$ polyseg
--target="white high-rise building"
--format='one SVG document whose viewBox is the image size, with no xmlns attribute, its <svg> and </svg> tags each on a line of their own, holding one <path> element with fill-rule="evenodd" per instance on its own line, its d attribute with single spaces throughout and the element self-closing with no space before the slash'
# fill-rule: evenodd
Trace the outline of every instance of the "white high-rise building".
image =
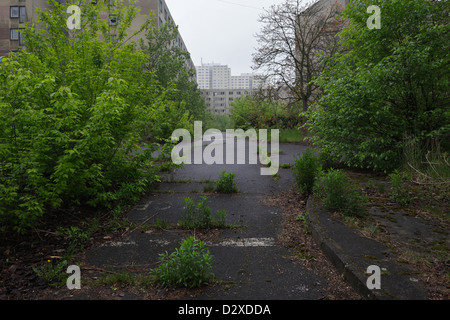
<svg viewBox="0 0 450 320">
<path fill-rule="evenodd" d="M 226 65 L 222 65 L 213 63 L 209 64 L 202 64 L 203 65 L 196 67 L 197 71 L 197 82 L 200 89 L 221 89 L 230 87 L 231 75 L 231 69 Z"/>
<path fill-rule="evenodd" d="M 264 81 L 261 77 L 255 74 L 248 73 L 244 73 L 239 76 L 231 76 L 231 89 L 237 89 L 254 90 L 258 90 L 264 87 L 265 82 Z"/>
<path fill-rule="evenodd" d="M 261 89 L 264 85 L 264 82 L 258 75 L 249 73 L 238 76 L 231 76 L 231 69 L 226 65 L 212 63 L 208 64 L 203 64 L 196 67 L 197 73 L 197 82 L 200 89 L 208 90 L 217 89 L 232 89 L 255 90 Z"/>
</svg>

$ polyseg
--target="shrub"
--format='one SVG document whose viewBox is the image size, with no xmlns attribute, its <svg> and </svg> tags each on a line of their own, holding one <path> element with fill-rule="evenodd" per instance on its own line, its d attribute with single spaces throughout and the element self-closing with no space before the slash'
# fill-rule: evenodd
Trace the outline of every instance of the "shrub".
<svg viewBox="0 0 450 320">
<path fill-rule="evenodd" d="M 154 271 L 156 278 L 156 282 L 164 286 L 170 286 L 177 287 L 181 286 L 190 288 L 199 287 L 208 283 L 212 276 L 212 267 L 213 257 L 205 246 L 204 242 L 195 240 L 195 237 L 189 237 L 182 243 L 180 247 L 170 254 L 166 253 L 160 255 L 160 266 Z"/>
<path fill-rule="evenodd" d="M 304 153 L 303 151 L 302 157 L 297 158 L 295 162 L 294 167 L 292 170 L 294 176 L 298 187 L 301 193 L 308 195 L 311 194 L 316 180 L 321 172 L 321 168 L 320 163 L 313 150 L 308 148 Z"/>
<path fill-rule="evenodd" d="M 190 197 L 184 199 L 182 219 L 178 224 L 183 228 L 191 229 L 198 228 L 203 228 L 203 229 L 215 227 L 220 228 L 225 226 L 225 222 L 226 210 L 218 210 L 213 216 L 211 208 L 207 206 L 208 197 L 204 196 L 196 205 Z"/>
<path fill-rule="evenodd" d="M 403 136 L 406 135 L 416 136 L 419 146 L 423 147 L 429 139 L 441 136 L 448 136 L 449 130 L 448 93 L 449 74 L 448 69 L 449 62 L 448 47 L 450 27 L 448 23 L 449 1 L 410 0 L 396 0 L 376 1 L 383 13 L 382 21 L 383 27 L 375 32 L 367 27 L 367 7 L 375 2 L 371 0 L 359 0 L 346 7 L 342 16 L 349 24 L 337 36 L 344 50 L 338 50 L 324 62 L 325 68 L 313 83 L 321 88 L 322 93 L 317 102 L 309 108 L 307 127 L 313 144 L 317 147 L 333 153 L 347 165 L 388 172 L 399 167 L 402 161 Z"/>
<path fill-rule="evenodd" d="M 411 201 L 406 183 L 408 176 L 399 172 L 397 169 L 393 173 L 389 174 L 389 176 L 391 183 L 391 188 L 390 199 L 397 203 L 401 205 L 408 205 Z"/>
<path fill-rule="evenodd" d="M 219 180 L 216 183 L 216 191 L 220 193 L 229 193 L 238 192 L 234 178 L 235 178 L 235 173 L 227 173 L 223 170 L 219 176 Z"/>
<path fill-rule="evenodd" d="M 156 163 L 151 150 L 142 143 L 148 126 L 152 126 L 152 141 L 167 139 L 175 128 L 189 128 L 191 117 L 181 101 L 173 101 L 180 91 L 171 86 L 163 87 L 155 78 L 154 72 L 148 68 L 148 54 L 138 50 L 136 41 L 127 41 L 125 32 L 118 32 L 117 42 L 109 42 L 108 19 L 97 19 L 107 6 L 103 2 L 96 5 L 85 3 L 82 7 L 85 24 L 75 37 L 68 37 L 66 25 L 67 16 L 56 1 L 51 1 L 48 11 L 38 12 L 36 24 L 26 26 L 21 32 L 27 40 L 25 49 L 11 54 L 0 65 L 0 231 L 10 227 L 20 233 L 24 233 L 35 227 L 48 212 L 60 212 L 74 206 L 101 208 L 127 205 L 136 201 L 145 190 L 158 180 Z M 137 6 L 117 4 L 114 9 L 121 18 L 121 29 L 126 30 L 130 25 L 138 10 Z M 120 56 L 122 59 L 111 59 L 111 55 Z"/>
<path fill-rule="evenodd" d="M 65 270 L 68 261 L 64 260 L 55 264 L 49 260 L 44 264 L 39 267 L 41 268 L 33 268 L 33 272 L 34 271 L 38 277 L 42 278 L 46 281 L 49 286 L 53 287 L 57 287 L 63 284 L 67 277 L 67 273 L 66 275 Z"/>
<path fill-rule="evenodd" d="M 355 216 L 363 215 L 365 211 L 366 198 L 360 193 L 356 186 L 352 184 L 347 176 L 340 170 L 336 170 L 332 168 L 318 180 L 314 188 L 315 195 L 322 199 L 325 207 L 330 210 L 335 210 L 341 212 L 346 215 Z"/>
</svg>

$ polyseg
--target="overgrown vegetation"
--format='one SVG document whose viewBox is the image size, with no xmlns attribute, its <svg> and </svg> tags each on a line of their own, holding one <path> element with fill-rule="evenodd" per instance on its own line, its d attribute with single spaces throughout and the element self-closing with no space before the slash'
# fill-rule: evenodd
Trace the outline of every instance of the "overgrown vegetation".
<svg viewBox="0 0 450 320">
<path fill-rule="evenodd" d="M 298 188 L 301 193 L 307 196 L 312 194 L 323 201 L 325 207 L 330 210 L 335 210 L 341 212 L 346 215 L 353 216 L 362 216 L 366 211 L 366 206 L 367 200 L 342 170 L 338 170 L 331 167 L 322 172 L 322 162 L 313 149 L 307 148 L 300 157 L 296 159 L 294 167 L 292 171 Z"/>
<path fill-rule="evenodd" d="M 175 287 L 186 287 L 190 288 L 199 287 L 209 283 L 213 275 L 212 269 L 213 257 L 205 246 L 205 243 L 197 240 L 193 237 L 189 237 L 182 242 L 180 247 L 170 254 L 166 252 L 166 253 L 160 255 L 160 265 L 154 271 L 155 277 L 155 281 L 161 285 Z"/>
<path fill-rule="evenodd" d="M 315 81 L 323 91 L 318 102 L 309 108 L 307 128 L 312 136 L 311 141 L 327 154 L 331 154 L 351 166 L 366 168 L 389 173 L 401 166 L 403 161 L 402 154 L 406 136 L 411 137 L 420 148 L 429 146 L 431 141 L 439 141 L 442 153 L 449 151 L 450 115 L 448 106 L 449 90 L 449 31 L 448 16 L 450 5 L 449 1 L 409 0 L 400 1 L 390 0 L 377 3 L 382 13 L 382 28 L 370 30 L 366 24 L 370 15 L 365 12 L 374 1 L 366 0 L 350 1 L 343 15 L 350 25 L 338 34 L 342 49 L 324 62 L 326 68 Z"/>
<path fill-rule="evenodd" d="M 338 211 L 348 216 L 362 216 L 366 213 L 367 207 L 366 209 L 367 200 L 355 184 L 353 184 L 346 174 L 341 170 L 331 168 L 321 176 L 314 187 L 314 195 L 322 199 L 324 205 L 327 209 Z"/>
<path fill-rule="evenodd" d="M 238 190 L 236 186 L 235 178 L 236 174 L 231 172 L 229 173 L 225 172 L 227 171 L 222 171 L 216 183 L 216 191 L 220 193 L 233 193 L 238 192 Z"/>
<path fill-rule="evenodd" d="M 391 187 L 390 198 L 393 201 L 402 205 L 408 205 L 412 199 L 409 194 L 408 186 L 407 185 L 407 181 L 409 181 L 409 177 L 407 175 L 403 174 L 397 170 L 393 173 L 389 174 L 389 178 L 391 183 Z"/>
<path fill-rule="evenodd" d="M 48 286 L 53 287 L 57 287 L 62 285 L 66 281 L 68 276 L 66 272 L 67 264 L 67 260 L 64 260 L 57 262 L 49 260 L 38 268 L 33 268 L 33 269 L 37 276 L 38 276 L 45 280 Z"/>
<path fill-rule="evenodd" d="M 199 229 L 218 228 L 222 228 L 226 226 L 225 222 L 226 212 L 225 210 L 218 210 L 214 212 L 212 210 L 208 205 L 208 198 L 204 195 L 197 204 L 190 198 L 188 197 L 184 199 L 183 207 L 182 220 L 178 223 L 182 228 L 191 229 Z"/>
<path fill-rule="evenodd" d="M 294 142 L 303 141 L 304 135 L 300 132 L 299 127 L 301 123 L 301 116 L 284 102 L 275 100 L 259 95 L 248 95 L 233 102 L 230 115 L 231 123 L 234 129 L 280 129 L 280 142 Z"/>
<path fill-rule="evenodd" d="M 300 157 L 296 159 L 294 166 L 292 170 L 298 189 L 299 188 L 300 192 L 306 195 L 310 195 L 312 193 L 314 185 L 316 181 L 320 175 L 321 171 L 321 164 L 315 153 L 313 149 L 309 148 L 303 152 Z"/>
<path fill-rule="evenodd" d="M 18 232 L 25 232 L 38 223 L 40 218 L 48 213 L 75 206 L 98 208 L 112 208 L 133 203 L 153 184 L 159 181 L 157 159 L 152 158 L 152 152 L 160 148 L 159 144 L 144 145 L 142 141 L 162 142 L 176 128 L 191 128 L 193 116 L 201 118 L 204 108 L 195 85 L 188 79 L 192 72 L 185 70 L 183 59 L 187 57 L 186 53 L 174 50 L 164 51 L 161 47 L 168 48 L 177 30 L 169 25 L 157 34 L 150 18 L 133 34 L 126 33 L 140 8 L 132 3 L 127 7 L 118 2 L 111 6 L 99 1 L 97 5 L 82 4 L 83 19 L 81 29 L 66 31 L 67 16 L 63 7 L 55 1 L 50 0 L 50 11 L 38 11 L 38 20 L 21 31 L 26 40 L 26 48 L 4 59 L 0 66 L 0 177 L 0 222 L 2 229 L 11 227 Z M 140 51 L 134 38 L 147 33 L 148 40 L 159 38 L 157 42 L 147 42 Z M 100 12 L 109 12 L 117 17 L 117 26 L 110 27 L 107 19 L 100 18 Z"/>
</svg>

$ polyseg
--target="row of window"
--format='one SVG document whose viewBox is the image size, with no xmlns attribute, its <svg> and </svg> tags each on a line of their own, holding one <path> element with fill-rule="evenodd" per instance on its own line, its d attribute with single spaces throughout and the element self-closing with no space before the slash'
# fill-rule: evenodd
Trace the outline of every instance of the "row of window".
<svg viewBox="0 0 450 320">
<path fill-rule="evenodd" d="M 224 95 L 227 93 L 225 92 L 221 91 L 223 92 L 212 92 L 212 94 L 213 96 Z M 233 92 L 235 91 L 229 91 L 229 95 L 241 95 L 242 93 L 241 91 Z M 210 92 L 204 92 L 205 95 L 210 95 Z"/>
<path fill-rule="evenodd" d="M 25 6 L 11 6 L 10 9 L 10 18 L 17 18 L 19 19 L 19 23 L 23 23 L 27 21 L 27 17 L 26 8 Z M 109 14 L 109 26 L 113 26 L 117 25 L 117 16 L 113 14 Z"/>
<path fill-rule="evenodd" d="M 18 18 L 20 23 L 26 22 L 27 18 L 26 7 L 24 6 L 11 6 L 10 9 L 10 18 Z"/>
<path fill-rule="evenodd" d="M 25 37 L 21 34 L 20 30 L 22 30 L 25 28 L 10 28 L 10 40 L 19 41 L 19 45 L 24 45 L 24 39 Z M 117 35 L 115 34 L 111 34 L 110 37 L 110 41 L 113 42 L 117 40 Z"/>
</svg>

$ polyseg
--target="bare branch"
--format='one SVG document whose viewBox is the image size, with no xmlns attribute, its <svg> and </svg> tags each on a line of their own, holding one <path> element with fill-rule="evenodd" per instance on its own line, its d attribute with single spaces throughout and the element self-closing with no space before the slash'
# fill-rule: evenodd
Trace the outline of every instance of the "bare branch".
<svg viewBox="0 0 450 320">
<path fill-rule="evenodd" d="M 316 92 L 317 87 L 314 83 L 314 78 L 320 74 L 323 69 L 323 63 L 317 54 L 321 53 L 325 57 L 329 57 L 338 51 L 338 41 L 335 36 L 343 28 L 345 21 L 336 17 L 344 9 L 338 5 L 326 0 L 317 1 L 308 5 L 302 5 L 300 0 L 285 0 L 284 4 L 272 6 L 261 15 L 259 21 L 264 24 L 261 32 L 256 35 L 259 47 L 253 57 L 253 69 L 263 71 L 272 84 L 279 84 L 289 92 L 292 101 L 302 102 L 302 109 L 305 110 Z"/>
</svg>

